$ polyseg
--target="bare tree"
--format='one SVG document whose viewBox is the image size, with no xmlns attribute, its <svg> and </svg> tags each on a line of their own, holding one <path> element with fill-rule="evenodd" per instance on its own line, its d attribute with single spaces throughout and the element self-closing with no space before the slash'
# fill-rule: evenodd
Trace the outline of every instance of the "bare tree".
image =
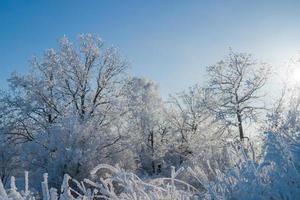
<svg viewBox="0 0 300 200">
<path fill-rule="evenodd" d="M 228 126 L 238 127 L 240 141 L 244 139 L 245 135 L 243 126 L 243 122 L 247 120 L 253 120 L 257 119 L 258 110 L 263 109 L 265 107 L 262 101 L 263 94 L 262 89 L 266 83 L 270 71 L 268 65 L 256 61 L 250 54 L 236 53 L 230 51 L 229 55 L 223 60 L 214 65 L 208 67 L 209 81 L 208 89 L 213 93 L 215 100 L 210 103 L 209 108 L 216 114 L 218 118 L 224 120 Z"/>
<path fill-rule="evenodd" d="M 200 149 L 207 149 L 206 143 L 217 140 L 220 141 L 221 134 L 225 131 L 221 128 L 223 128 L 215 118 L 208 110 L 206 105 L 211 99 L 210 92 L 197 85 L 196 86 L 189 88 L 189 90 L 182 92 L 176 95 L 170 97 L 169 104 L 168 115 L 167 120 L 172 128 L 173 135 L 177 138 L 176 141 L 172 141 L 177 145 L 175 150 L 179 156 L 179 162 L 181 165 L 183 161 L 188 159 L 192 157 L 196 157 L 195 153 L 198 154 Z"/>
</svg>

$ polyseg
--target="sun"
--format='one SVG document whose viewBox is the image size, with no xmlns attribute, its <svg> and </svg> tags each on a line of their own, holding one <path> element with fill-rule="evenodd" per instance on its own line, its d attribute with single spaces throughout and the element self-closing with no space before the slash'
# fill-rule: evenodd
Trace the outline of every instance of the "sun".
<svg viewBox="0 0 300 200">
<path fill-rule="evenodd" d="M 296 81 L 294 82 L 300 83 L 300 68 L 295 68 L 292 73 L 292 77 L 293 81 Z"/>
</svg>

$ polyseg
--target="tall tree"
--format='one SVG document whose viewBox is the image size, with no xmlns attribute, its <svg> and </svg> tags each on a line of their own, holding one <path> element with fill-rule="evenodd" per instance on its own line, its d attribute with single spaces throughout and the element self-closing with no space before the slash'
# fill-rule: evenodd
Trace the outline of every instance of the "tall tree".
<svg viewBox="0 0 300 200">
<path fill-rule="evenodd" d="M 263 109 L 264 105 L 262 101 L 263 94 L 262 89 L 266 83 L 269 73 L 269 66 L 264 63 L 257 62 L 250 54 L 240 53 L 235 53 L 230 51 L 229 55 L 223 60 L 214 65 L 208 67 L 207 69 L 209 76 L 209 84 L 208 88 L 213 94 L 215 98 L 215 101 L 211 102 L 209 106 L 210 110 L 216 114 L 218 118 L 224 120 L 228 126 L 233 126 L 238 127 L 239 137 L 242 141 L 245 137 L 243 123 L 247 120 L 255 120 L 257 116 L 258 110 Z"/>
<path fill-rule="evenodd" d="M 165 141 L 168 130 L 163 117 L 164 104 L 159 94 L 158 87 L 153 81 L 143 78 L 132 77 L 128 79 L 127 83 L 124 88 L 123 92 L 125 93 L 125 101 L 124 105 L 127 109 L 126 119 L 128 120 L 128 128 L 133 135 L 132 142 L 135 142 L 137 151 L 139 155 L 139 159 L 141 164 L 143 168 L 149 171 L 153 174 L 155 173 L 159 173 L 161 169 L 161 160 L 164 153 Z"/>
<path fill-rule="evenodd" d="M 119 152 L 121 146 L 117 144 L 123 139 L 114 122 L 121 114 L 118 103 L 128 63 L 120 54 L 117 48 L 110 47 L 106 48 L 103 42 L 98 36 L 91 34 L 81 34 L 77 42 L 73 44 L 67 37 L 60 38 L 58 50 L 50 49 L 45 52 L 42 58 L 34 58 L 32 62 L 32 69 L 28 75 L 13 74 L 9 81 L 11 90 L 1 96 L 0 103 L 6 109 L 1 109 L 0 119 L 1 133 L 9 135 L 8 139 L 14 142 L 28 143 L 27 153 L 28 160 L 33 160 L 38 167 L 65 172 L 75 176 L 89 170 L 81 169 L 83 165 L 91 167 L 102 159 L 113 156 L 114 152 Z M 29 153 L 39 154 L 41 158 L 30 157 Z M 41 150 L 33 152 L 33 148 Z"/>
</svg>

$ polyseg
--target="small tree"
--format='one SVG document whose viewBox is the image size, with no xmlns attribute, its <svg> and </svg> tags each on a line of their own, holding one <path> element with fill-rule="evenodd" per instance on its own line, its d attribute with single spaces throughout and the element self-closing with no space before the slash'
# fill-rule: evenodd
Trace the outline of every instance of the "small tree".
<svg viewBox="0 0 300 200">
<path fill-rule="evenodd" d="M 262 101 L 263 94 L 261 92 L 268 78 L 269 68 L 266 64 L 257 62 L 250 54 L 236 53 L 230 51 L 229 55 L 223 60 L 214 65 L 208 67 L 209 81 L 208 89 L 211 90 L 215 98 L 215 100 L 210 103 L 209 108 L 216 114 L 218 118 L 224 120 L 228 126 L 233 126 L 238 127 L 240 141 L 245 138 L 243 123 L 246 120 L 253 120 L 257 119 L 257 111 L 265 107 Z"/>
<path fill-rule="evenodd" d="M 223 134 L 226 130 L 222 124 L 222 121 L 217 121 L 212 113 L 210 113 L 206 106 L 208 101 L 209 103 L 212 98 L 210 92 L 199 86 L 195 85 L 187 90 L 170 97 L 167 112 L 167 120 L 171 128 L 173 138 L 172 143 L 174 145 L 174 149 L 172 149 L 178 157 L 179 162 L 179 166 L 185 161 L 197 160 L 197 164 L 202 166 L 206 165 L 207 161 L 214 157 L 213 161 L 217 161 L 216 156 L 220 154 L 221 146 L 223 146 L 221 141 Z M 223 167 L 226 164 L 222 163 Z M 214 147 L 218 146 L 218 148 Z"/>
<path fill-rule="evenodd" d="M 161 160 L 163 156 L 166 141 L 166 137 L 168 130 L 163 117 L 164 104 L 159 94 L 158 86 L 153 81 L 143 78 L 132 77 L 134 78 L 129 78 L 123 90 L 125 96 L 123 105 L 127 108 L 125 119 L 127 122 L 127 128 L 132 138 L 131 141 L 137 149 L 143 169 L 147 169 L 151 164 L 151 174 L 158 173 L 161 171 Z"/>
</svg>

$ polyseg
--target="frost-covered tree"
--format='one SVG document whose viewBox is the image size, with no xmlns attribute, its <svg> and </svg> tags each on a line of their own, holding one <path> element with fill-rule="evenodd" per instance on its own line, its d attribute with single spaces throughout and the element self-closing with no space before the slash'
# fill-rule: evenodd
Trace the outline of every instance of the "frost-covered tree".
<svg viewBox="0 0 300 200">
<path fill-rule="evenodd" d="M 11 89 L 1 96 L 1 103 L 5 109 L 1 110 L 1 132 L 6 135 L 12 143 L 28 142 L 25 148 L 24 156 L 30 164 L 43 170 L 62 170 L 62 175 L 67 172 L 76 177 L 85 171 L 81 166 L 90 166 L 96 164 L 102 159 L 111 157 L 121 149 L 118 145 L 122 138 L 121 132 L 116 131 L 115 121 L 122 114 L 119 109 L 119 103 L 124 76 L 128 63 L 120 54 L 117 49 L 112 47 L 106 48 L 100 38 L 91 34 L 80 34 L 77 43 L 72 43 L 66 36 L 59 40 L 59 46 L 58 50 L 50 49 L 45 52 L 42 58 L 33 58 L 32 63 L 32 71 L 27 75 L 13 74 L 9 81 Z"/>
<path fill-rule="evenodd" d="M 218 118 L 224 120 L 228 126 L 233 126 L 238 128 L 239 136 L 240 140 L 244 140 L 245 136 L 243 124 L 248 120 L 252 121 L 257 119 L 258 110 L 264 109 L 264 105 L 262 101 L 263 94 L 262 93 L 262 89 L 266 83 L 269 73 L 269 68 L 266 64 L 256 61 L 250 54 L 236 53 L 230 51 L 229 55 L 223 60 L 214 65 L 208 67 L 207 69 L 209 77 L 209 84 L 208 88 L 213 94 L 215 100 L 210 102 L 209 108 L 215 113 Z"/>
<path fill-rule="evenodd" d="M 6 139 L 0 136 L 0 180 L 5 186 L 11 175 L 18 174 L 19 167 L 20 168 L 22 165 L 22 161 L 20 157 L 20 148 L 14 145 L 8 144 Z"/>
<path fill-rule="evenodd" d="M 127 123 L 127 127 L 128 131 L 132 136 L 131 142 L 134 142 L 139 158 L 139 162 L 141 162 L 143 168 L 146 169 L 152 173 L 159 173 L 161 170 L 164 153 L 166 147 L 168 128 L 164 120 L 164 105 L 159 93 L 158 86 L 153 81 L 143 78 L 132 77 L 128 79 L 123 90 L 125 96 L 124 101 L 124 105 L 127 109 L 127 112 L 125 116 Z"/>
<path fill-rule="evenodd" d="M 211 94 L 209 91 L 197 85 L 191 87 L 186 91 L 182 92 L 174 96 L 170 97 L 168 110 L 167 120 L 171 128 L 172 136 L 173 155 L 175 152 L 177 159 L 173 158 L 173 165 L 177 166 L 182 165 L 184 161 L 188 161 L 189 164 L 194 163 L 202 168 L 207 172 L 207 160 L 210 160 L 213 167 L 225 169 L 228 165 L 226 159 L 225 150 L 226 142 L 224 136 L 227 136 L 227 131 L 222 124 L 223 122 L 216 119 L 214 115 L 207 108 L 207 103 L 212 99 Z"/>
</svg>

